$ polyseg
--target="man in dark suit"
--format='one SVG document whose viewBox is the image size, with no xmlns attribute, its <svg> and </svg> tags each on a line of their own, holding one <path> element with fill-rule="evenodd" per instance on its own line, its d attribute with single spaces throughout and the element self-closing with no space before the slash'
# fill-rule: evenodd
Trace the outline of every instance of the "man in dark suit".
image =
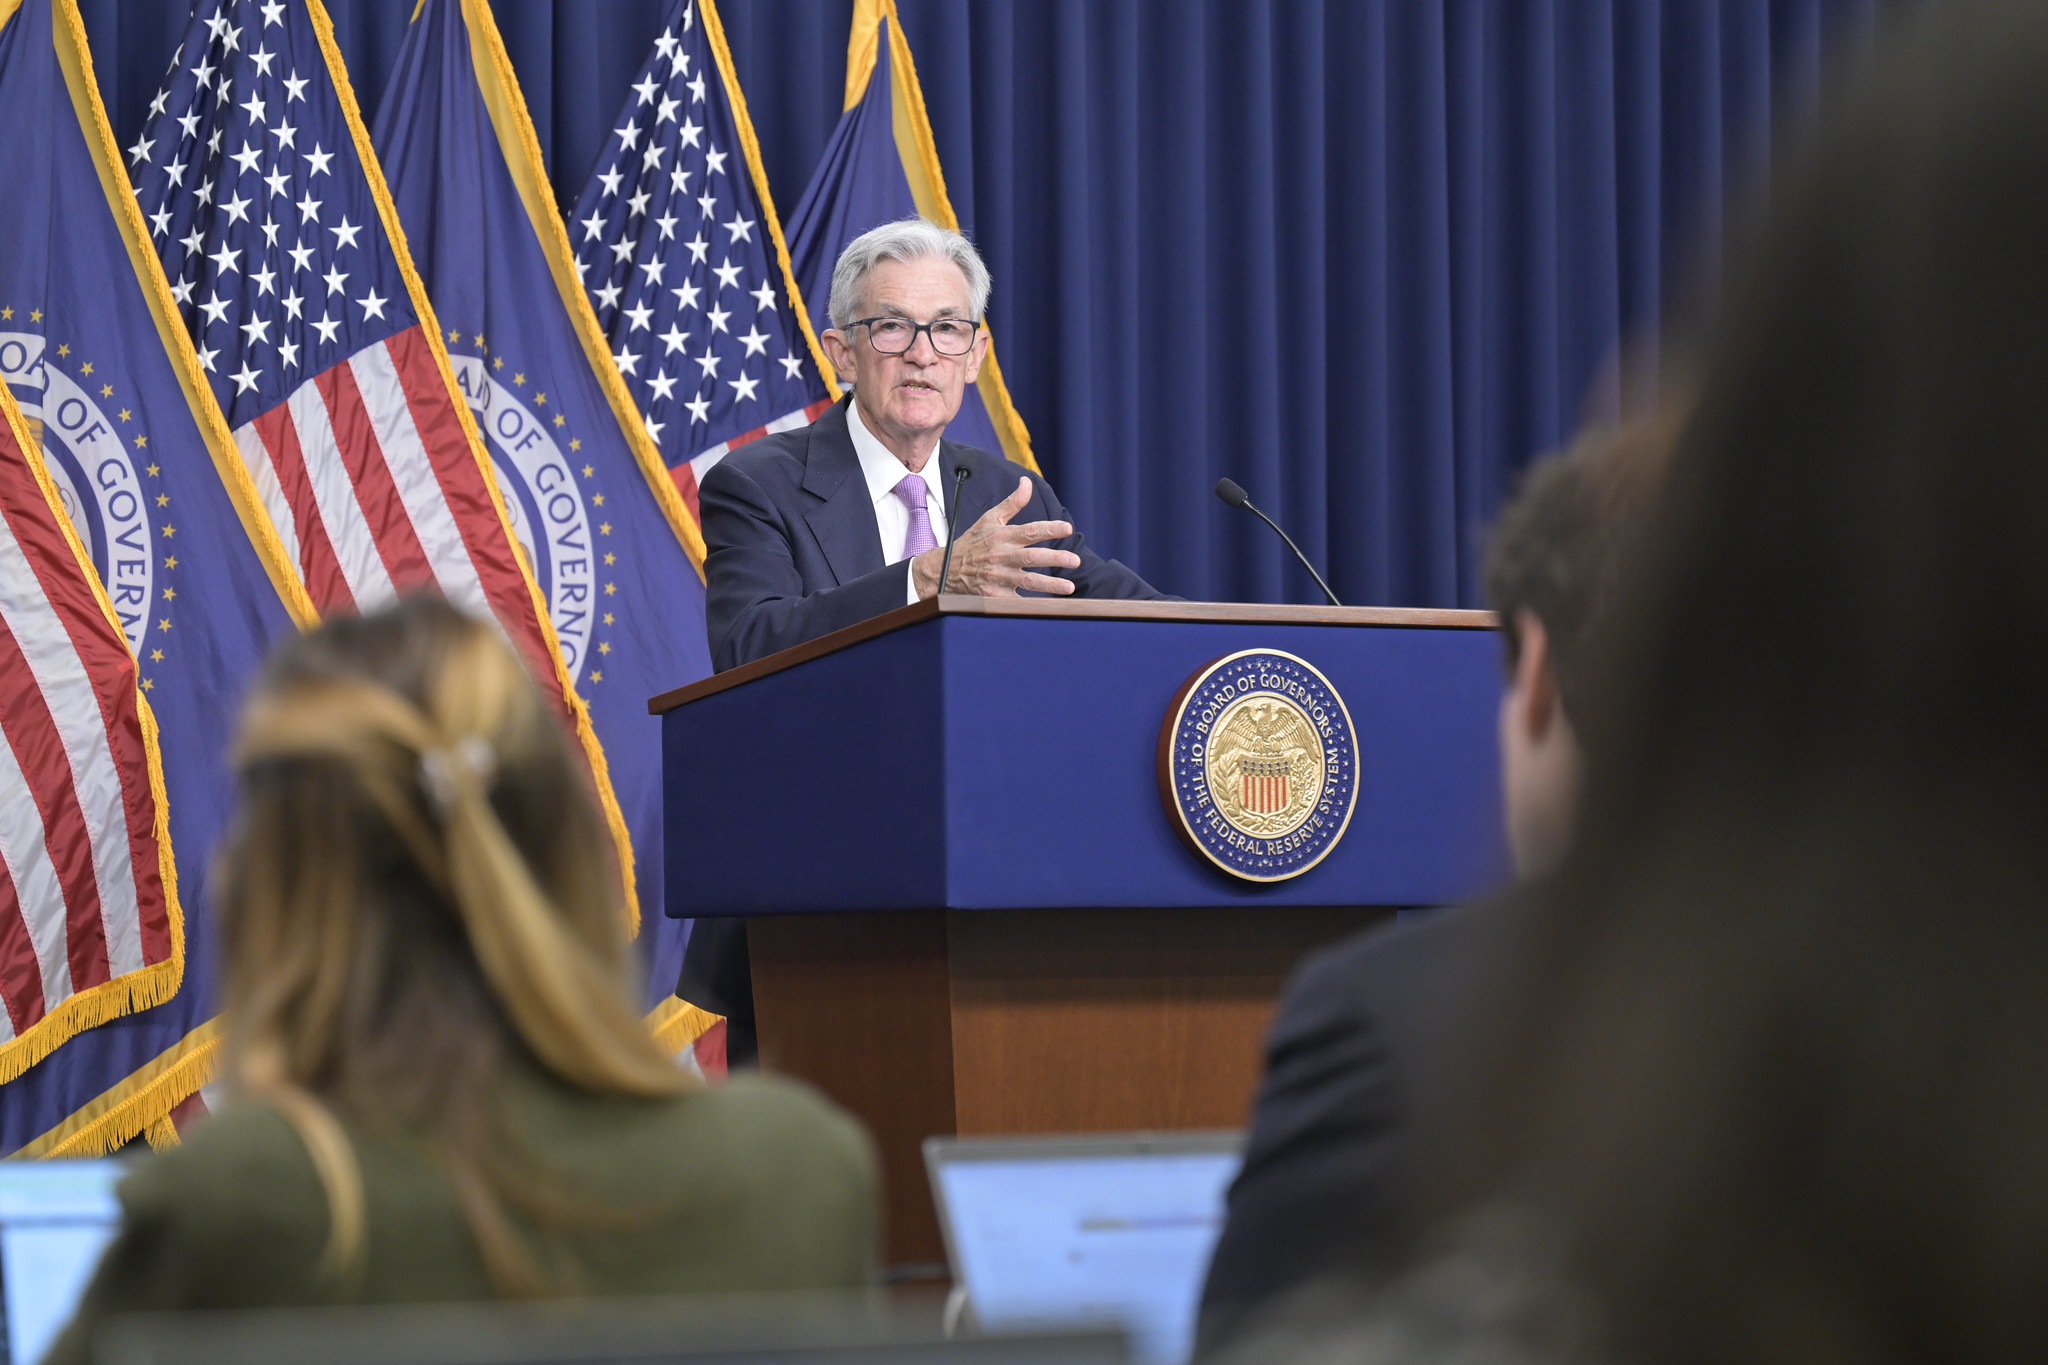
<svg viewBox="0 0 2048 1365">
<path fill-rule="evenodd" d="M 1074 530 L 1069 514 L 1044 479 L 994 454 L 941 438 L 987 353 L 988 339 L 980 324 L 988 297 L 989 274 L 966 238 L 915 217 L 876 228 L 849 243 L 835 267 L 823 346 L 853 392 L 807 428 L 771 435 L 733 452 L 708 471 L 699 493 L 706 546 L 707 614 L 714 666 L 724 670 L 938 593 L 951 497 L 960 532 L 944 591 L 988 595 L 1038 594 L 1154 599 L 1163 596 L 1121 563 L 1101 559 Z"/>
<path fill-rule="evenodd" d="M 835 265 L 822 344 L 852 392 L 809 427 L 765 437 L 727 456 L 710 470 L 700 485 L 701 523 L 706 542 L 707 624 L 714 667 L 723 671 L 940 592 L 950 499 L 957 496 L 958 535 L 944 591 L 996 596 L 1024 593 L 1155 599 L 1163 596 L 1126 567 L 1088 549 L 1046 480 L 997 455 L 941 438 L 987 354 L 988 338 L 981 326 L 990 290 L 989 272 L 965 236 L 913 217 L 874 228 L 848 244 Z M 728 1064 L 754 1060 L 753 1005 L 743 920 L 705 918 L 694 925 L 677 992 L 685 999 L 728 1017 Z"/>
<path fill-rule="evenodd" d="M 1306 960 L 1288 985 L 1267 1040 L 1267 1064 L 1251 1127 L 1245 1163 L 1230 1192 L 1228 1221 L 1214 1253 L 1202 1301 L 1201 1337 L 1205 1351 L 1221 1343 L 1265 1306 L 1329 1273 L 1390 1263 L 1414 1231 L 1413 1169 L 1419 1142 L 1455 1122 L 1478 1030 L 1496 974 L 1513 955 L 1516 924 L 1511 895 L 1354 937 Z M 1584 672 L 1654 461 L 1646 432 L 1589 437 L 1566 454 L 1535 467 L 1496 525 L 1485 570 L 1488 595 L 1501 620 L 1508 678 L 1500 715 L 1503 792 L 1511 853 L 1521 878 L 1541 877 L 1563 858 L 1571 839 L 1581 757 L 1569 713 L 1585 693 Z"/>
</svg>

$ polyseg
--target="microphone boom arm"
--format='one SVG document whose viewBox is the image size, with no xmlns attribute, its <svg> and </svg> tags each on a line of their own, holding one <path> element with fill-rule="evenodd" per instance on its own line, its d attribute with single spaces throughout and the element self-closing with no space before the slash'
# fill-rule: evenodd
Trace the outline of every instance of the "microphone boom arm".
<svg viewBox="0 0 2048 1365">
<path fill-rule="evenodd" d="M 1287 533 L 1265 513 L 1254 505 L 1241 487 L 1229 479 L 1219 480 L 1215 492 L 1227 505 L 1243 508 L 1251 512 L 1271 528 L 1282 540 L 1314 580 L 1331 605 L 1341 607 L 1341 603 L 1322 576 Z"/>
<path fill-rule="evenodd" d="M 948 535 L 944 554 L 942 558 L 941 573 L 935 596 L 945 596 L 953 549 L 957 538 L 961 488 L 970 472 L 965 464 L 956 466 L 948 510 L 947 525 Z"/>
</svg>

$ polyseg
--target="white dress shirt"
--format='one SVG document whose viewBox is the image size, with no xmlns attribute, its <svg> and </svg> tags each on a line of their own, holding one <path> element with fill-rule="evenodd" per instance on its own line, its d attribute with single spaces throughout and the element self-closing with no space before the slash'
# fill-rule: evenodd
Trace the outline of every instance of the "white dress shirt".
<svg viewBox="0 0 2048 1365">
<path fill-rule="evenodd" d="M 911 471 L 865 427 L 857 401 L 848 403 L 848 430 L 875 508 L 880 543 L 885 562 L 891 565 L 907 558 L 904 551 L 910 524 L 910 510 L 893 489 Z M 926 484 L 926 503 L 934 539 L 941 548 L 947 543 L 945 491 L 942 485 L 943 471 L 936 446 L 920 475 Z M 920 600 L 913 575 L 907 575 L 907 603 Z"/>
</svg>

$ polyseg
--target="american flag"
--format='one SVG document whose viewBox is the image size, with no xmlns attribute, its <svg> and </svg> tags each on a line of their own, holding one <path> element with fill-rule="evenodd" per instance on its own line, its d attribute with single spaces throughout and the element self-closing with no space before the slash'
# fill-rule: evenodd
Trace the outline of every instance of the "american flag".
<svg viewBox="0 0 2048 1365">
<path fill-rule="evenodd" d="M 787 253 L 760 168 L 748 153 L 753 140 L 712 0 L 676 0 L 569 222 L 578 268 L 646 425 L 694 516 L 700 477 L 729 450 L 775 431 L 805 425 L 830 405 L 827 368 L 789 274 Z"/>
<path fill-rule="evenodd" d="M 15 1077 L 81 1029 L 166 998 L 177 989 L 182 963 L 174 885 L 166 873 L 161 784 L 153 727 L 139 694 L 136 663 L 89 564 L 67 532 L 47 473 L 40 467 L 13 399 L 0 397 L 0 679 L 0 884 L 0 1081 Z"/>
<path fill-rule="evenodd" d="M 199 6 L 139 140 L 127 150 L 130 174 L 176 302 L 275 528 L 321 612 L 370 608 L 404 591 L 430 585 L 477 614 L 497 617 L 546 683 L 555 678 L 554 641 L 514 550 L 436 339 L 422 324 L 425 306 L 353 135 L 356 120 L 324 13 L 310 0 L 216 0 Z"/>
<path fill-rule="evenodd" d="M 433 590 L 484 619 L 495 619 L 571 727 L 586 756 L 626 870 L 628 902 L 634 905 L 630 844 L 589 717 L 567 676 L 553 627 L 516 547 L 499 494 L 373 159 L 325 12 L 317 0 L 206 0 L 197 8 L 141 136 L 126 152 L 137 195 L 177 305 L 272 524 L 320 612 L 370 609 L 406 591 Z"/>
</svg>

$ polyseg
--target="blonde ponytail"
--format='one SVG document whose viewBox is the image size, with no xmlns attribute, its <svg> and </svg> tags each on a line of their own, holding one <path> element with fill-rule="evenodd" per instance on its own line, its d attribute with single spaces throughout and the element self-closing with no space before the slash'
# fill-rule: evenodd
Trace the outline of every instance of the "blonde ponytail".
<svg viewBox="0 0 2048 1365">
<path fill-rule="evenodd" d="M 638 1013 L 630 1008 L 617 962 L 607 962 L 582 935 L 577 935 L 540 888 L 476 782 L 466 779 L 455 782 L 444 820 L 448 888 L 487 981 L 526 1046 L 557 1076 L 589 1091 L 648 1096 L 678 1093 L 686 1084 L 683 1073 L 659 1051 Z"/>
<path fill-rule="evenodd" d="M 341 1119 L 384 1112 L 387 1094 L 407 1089 L 403 1068 L 436 1065 L 456 1082 L 424 1090 L 410 1119 L 439 1129 L 459 1201 L 500 1290 L 531 1293 L 540 1283 L 493 1192 L 484 1107 L 500 1057 L 522 1052 L 563 1083 L 591 1094 L 649 1098 L 677 1095 L 696 1083 L 659 1049 L 635 1008 L 616 871 L 580 767 L 515 655 L 487 628 L 437 601 L 414 601 L 377 616 L 332 622 L 284 646 L 246 710 L 234 756 L 244 795 L 218 880 L 228 957 L 226 1014 L 231 1078 L 243 1091 L 270 1099 L 301 1137 L 324 1189 L 332 1223 L 322 1265 L 339 1276 L 360 1268 L 366 1245 L 362 1176 Z M 467 1008 L 461 990 L 406 989 L 423 974 L 404 954 L 447 939 L 475 976 Z M 402 1010 L 429 1035 L 394 1045 L 378 1004 Z"/>
</svg>

